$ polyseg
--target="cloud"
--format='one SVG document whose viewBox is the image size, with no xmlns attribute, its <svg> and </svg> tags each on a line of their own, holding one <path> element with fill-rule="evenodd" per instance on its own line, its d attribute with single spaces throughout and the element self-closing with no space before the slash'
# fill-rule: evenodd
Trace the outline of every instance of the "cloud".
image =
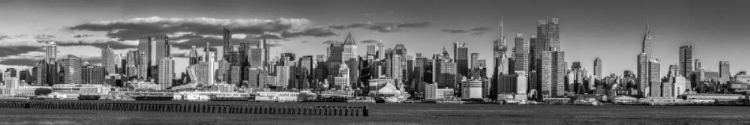
<svg viewBox="0 0 750 125">
<path fill-rule="evenodd" d="M 164 18 L 156 17 L 136 18 L 125 20 L 117 20 L 92 22 L 76 25 L 66 29 L 76 31 L 89 31 L 106 32 L 106 36 L 118 40 L 137 40 L 141 35 L 162 36 L 183 32 L 188 32 L 200 36 L 213 35 L 217 35 L 221 36 L 223 33 L 222 28 L 227 28 L 234 34 L 243 34 L 256 39 L 282 39 L 305 36 L 321 37 L 333 36 L 337 34 L 326 28 L 315 27 L 310 20 L 302 18 L 281 18 L 272 20 L 266 19 L 237 19 L 199 18 Z M 194 37 L 189 40 L 209 39 L 205 37 Z"/>
<path fill-rule="evenodd" d="M 25 49 L 29 49 L 28 52 L 14 54 L 10 55 L 5 55 L 10 53 L 4 53 L 2 57 L 0 57 L 0 65 L 6 65 L 27 66 L 31 66 L 35 65 L 38 60 L 44 59 L 45 53 L 40 51 L 36 51 L 39 49 L 30 49 L 26 47 L 24 47 L 16 46 Z"/>
<path fill-rule="evenodd" d="M 57 37 L 53 35 L 43 34 L 39 34 L 41 35 L 37 35 L 33 38 L 36 38 L 38 40 L 47 40 Z"/>
<path fill-rule="evenodd" d="M 35 66 L 36 64 L 39 60 L 35 59 L 2 59 L 4 60 L 0 60 L 0 65 L 8 65 L 25 66 Z"/>
<path fill-rule="evenodd" d="M 334 40 L 327 40 L 322 43 L 324 44 L 343 44 L 343 42 Z"/>
<path fill-rule="evenodd" d="M 136 45 L 127 44 L 124 42 L 114 41 L 110 41 L 98 40 L 94 42 L 88 41 L 90 42 L 83 41 L 79 41 L 75 42 L 71 41 L 58 41 L 55 43 L 59 46 L 92 46 L 96 47 L 101 48 L 108 45 L 113 49 L 122 49 L 135 48 L 138 46 Z"/>
<path fill-rule="evenodd" d="M 11 37 L 12 36 L 4 35 L 0 35 L 0 41 L 1 41 L 5 39 L 10 39 Z"/>
<path fill-rule="evenodd" d="M 81 38 L 90 37 L 94 35 L 86 34 L 78 34 L 80 35 L 75 35 L 74 38 Z"/>
<path fill-rule="evenodd" d="M 44 52 L 44 50 L 42 47 L 36 46 L 0 46 L 0 58 L 16 55 L 32 52 Z"/>
<path fill-rule="evenodd" d="M 471 29 L 471 31 L 478 32 L 485 32 L 491 30 L 495 29 L 494 28 L 488 27 L 479 27 Z"/>
<path fill-rule="evenodd" d="M 468 31 L 460 29 L 442 29 L 444 30 L 440 30 L 443 32 L 455 34 L 460 33 L 464 33 L 468 32 Z"/>
<path fill-rule="evenodd" d="M 430 26 L 432 23 L 428 21 L 423 21 L 425 22 L 382 22 L 376 23 L 370 22 L 358 23 L 346 25 L 336 25 L 328 26 L 330 27 L 328 28 L 341 30 L 345 29 L 356 28 L 361 28 L 379 32 L 383 33 L 400 31 L 404 28 L 422 28 Z"/>
<path fill-rule="evenodd" d="M 476 35 L 481 35 L 491 30 L 494 30 L 494 28 L 488 27 L 476 27 L 478 28 L 473 28 L 469 30 L 459 29 L 446 29 L 440 30 L 443 32 L 453 34 L 457 34 L 470 33 Z"/>
<path fill-rule="evenodd" d="M 379 43 L 379 41 L 378 40 L 368 39 L 369 40 L 360 41 L 360 43 L 365 44 L 372 44 Z"/>
</svg>

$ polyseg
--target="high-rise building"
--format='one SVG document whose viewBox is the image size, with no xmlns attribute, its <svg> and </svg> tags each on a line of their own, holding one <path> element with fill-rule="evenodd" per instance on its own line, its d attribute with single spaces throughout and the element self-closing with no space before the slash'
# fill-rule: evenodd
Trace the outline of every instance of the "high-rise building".
<svg viewBox="0 0 750 125">
<path fill-rule="evenodd" d="M 37 81 L 39 85 L 47 86 L 51 86 L 59 83 L 60 79 L 59 74 L 60 76 L 59 70 L 60 72 L 60 63 L 52 62 L 47 62 L 46 60 L 42 60 L 37 63 L 37 76 L 36 74 Z"/>
<path fill-rule="evenodd" d="M 223 28 L 223 50 L 224 60 L 231 57 L 228 57 L 229 53 L 231 49 L 230 50 L 231 45 L 232 45 L 230 40 L 232 39 L 232 35 L 231 31 L 226 28 Z"/>
<path fill-rule="evenodd" d="M 566 64 L 564 60 L 564 52 L 560 51 L 542 51 L 541 69 L 540 76 L 541 76 L 540 80 L 541 84 L 541 94 L 544 98 L 555 97 L 559 97 L 565 94 L 564 84 L 565 86 L 565 77 L 567 73 Z"/>
<path fill-rule="evenodd" d="M 8 68 L 2 75 L 2 82 L 3 80 L 5 89 L 10 89 L 10 93 L 8 94 L 12 95 L 15 94 L 15 90 L 19 87 L 20 83 L 19 76 L 18 78 L 17 70 L 14 68 Z M 3 94 L 6 94 L 6 92 L 3 92 Z"/>
<path fill-rule="evenodd" d="M 645 34 L 643 38 L 641 49 L 642 50 L 641 53 L 645 53 L 649 55 L 653 55 L 652 42 L 652 37 L 650 33 L 650 28 L 648 22 L 646 24 L 646 30 Z"/>
<path fill-rule="evenodd" d="M 553 74 L 552 65 L 554 65 L 552 59 L 553 61 L 553 53 L 550 51 L 543 51 L 541 54 L 540 71 L 538 71 L 540 84 L 538 93 L 542 96 L 546 98 L 548 98 L 552 96 L 553 83 L 552 78 Z"/>
<path fill-rule="evenodd" d="M 358 59 L 356 58 L 357 56 L 357 47 L 356 43 L 352 37 L 350 32 L 345 39 L 343 45 L 342 57 L 342 61 L 354 60 Z"/>
<path fill-rule="evenodd" d="M 550 45 L 551 49 L 551 51 L 562 51 L 560 45 L 561 45 L 560 41 L 559 30 L 559 19 L 557 18 L 550 18 L 550 21 L 548 25 L 547 26 L 548 30 L 546 31 L 550 32 L 547 34 L 547 39 Z"/>
<path fill-rule="evenodd" d="M 468 51 L 468 47 L 466 43 L 460 43 L 456 42 L 455 44 L 454 42 L 454 58 L 457 65 L 457 70 L 459 75 L 462 76 L 468 77 L 469 75 L 469 69 Z"/>
<path fill-rule="evenodd" d="M 350 87 L 352 87 L 356 89 L 360 87 L 358 84 L 359 76 L 359 62 L 357 54 L 357 47 L 356 42 L 352 37 L 350 32 L 345 39 L 343 45 L 342 58 L 342 63 L 346 63 L 347 64 L 349 73 L 348 74 L 350 82 Z M 406 49 L 402 44 L 399 52 L 402 52 L 399 54 L 404 54 L 406 53 Z"/>
<path fill-rule="evenodd" d="M 376 45 L 368 45 L 366 46 L 367 48 L 367 53 L 366 51 L 367 56 L 377 56 L 377 53 L 378 49 Z"/>
<path fill-rule="evenodd" d="M 728 80 L 729 82 L 731 75 L 730 70 L 730 66 L 729 61 L 720 61 L 719 64 L 719 72 L 720 82 L 723 83 L 727 83 Z"/>
<path fill-rule="evenodd" d="M 521 33 L 517 33 L 515 40 L 515 44 L 514 59 L 515 60 L 514 65 L 514 71 L 518 71 L 529 72 L 529 62 L 530 58 L 529 53 L 530 45 L 529 41 L 525 41 L 523 38 L 523 34 Z"/>
<path fill-rule="evenodd" d="M 393 50 L 394 54 L 397 55 L 401 56 L 402 57 L 406 57 L 407 55 L 407 47 L 406 49 L 405 45 L 401 44 L 396 44 L 396 45 Z"/>
<path fill-rule="evenodd" d="M 80 84 L 104 84 L 105 74 L 105 68 L 100 66 L 91 65 L 87 65 L 82 68 L 82 83 Z"/>
<path fill-rule="evenodd" d="M 203 60 L 205 61 L 207 65 L 206 74 L 207 75 L 205 79 L 206 79 L 207 83 L 205 84 L 214 84 L 215 80 L 215 74 L 216 68 L 215 64 L 216 60 L 216 49 L 214 48 L 210 48 L 210 47 L 209 43 L 206 43 L 206 45 L 204 54 L 205 59 Z"/>
<path fill-rule="evenodd" d="M 693 68 L 693 58 L 692 50 L 693 50 L 691 45 L 685 45 L 680 47 L 679 59 L 680 73 L 683 76 L 690 78 L 689 76 L 693 73 L 694 69 Z"/>
<path fill-rule="evenodd" d="M 299 88 L 304 89 L 310 88 L 312 82 L 311 81 L 312 75 L 313 77 L 314 63 L 313 56 L 311 55 L 307 55 L 302 57 L 301 57 L 298 62 L 300 64 L 296 67 L 298 67 L 298 71 L 297 73 L 299 77 L 299 81 L 298 82 Z"/>
<path fill-rule="evenodd" d="M 498 81 L 496 85 L 494 85 L 493 89 L 496 89 L 496 92 L 492 92 L 493 90 L 489 90 L 492 91 L 489 93 L 493 96 L 497 96 L 497 94 L 513 94 L 517 93 L 518 86 L 517 88 L 518 75 L 516 74 L 504 74 L 498 76 Z"/>
<path fill-rule="evenodd" d="M 169 58 L 164 58 L 160 60 L 160 62 L 158 66 L 158 82 L 156 83 L 160 84 L 163 89 L 173 86 L 174 73 L 175 69 L 175 61 L 172 59 L 168 57 Z"/>
<path fill-rule="evenodd" d="M 153 43 L 155 48 L 151 50 L 155 50 L 155 58 L 151 58 L 153 59 L 155 59 L 151 62 L 155 64 L 151 65 L 153 66 L 157 64 L 163 59 L 171 56 L 171 47 L 167 36 L 156 36 L 151 38 L 153 38 Z"/>
<path fill-rule="evenodd" d="M 458 82 L 461 80 L 457 80 L 461 77 L 457 74 L 457 65 L 450 57 L 450 56 L 446 50 L 444 49 L 443 53 L 434 55 L 433 60 L 434 60 L 433 69 L 434 67 L 433 71 L 432 69 L 434 82 L 437 82 L 438 86 L 438 87 L 443 88 L 447 88 L 445 87 L 452 88 L 458 91 Z"/>
<path fill-rule="evenodd" d="M 640 96 L 641 95 L 646 97 L 645 92 L 649 90 L 646 90 L 650 82 L 649 77 L 650 70 L 649 68 L 650 62 L 649 64 L 648 54 L 644 53 L 642 53 L 637 56 L 637 83 Z"/>
<path fill-rule="evenodd" d="M 603 78 L 602 75 L 603 74 L 602 69 L 603 68 L 602 64 L 602 60 L 598 57 L 596 59 L 595 57 L 594 64 L 594 76 L 598 78 Z"/>
<path fill-rule="evenodd" d="M 228 81 L 227 80 L 228 84 L 229 84 L 233 85 L 237 87 L 241 87 L 242 79 L 242 70 L 241 66 L 238 66 L 234 65 L 236 66 L 231 66 L 229 73 L 229 77 L 230 77 Z"/>
<path fill-rule="evenodd" d="M 347 89 L 351 89 L 350 87 L 351 84 L 349 79 L 350 77 L 348 76 L 350 71 L 349 72 L 348 66 L 344 63 L 342 63 L 340 67 L 339 65 L 339 74 L 335 77 L 334 78 L 334 84 L 332 88 L 336 88 L 340 90 Z"/>
<path fill-rule="evenodd" d="M 386 57 L 385 50 L 385 46 L 381 43 L 383 42 L 379 42 L 376 46 L 377 50 L 376 60 L 384 60 Z"/>
<path fill-rule="evenodd" d="M 479 61 L 478 63 L 479 57 L 479 53 L 471 53 L 471 57 L 470 55 L 471 61 L 471 69 L 478 68 L 479 66 Z"/>
<path fill-rule="evenodd" d="M 49 63 L 54 62 L 56 61 L 57 51 L 57 46 L 55 42 L 49 42 L 44 46 L 45 50 L 45 61 Z"/>
<path fill-rule="evenodd" d="M 81 84 L 82 82 L 82 69 L 83 63 L 81 58 L 72 55 L 68 55 L 66 58 L 61 61 L 62 68 L 63 74 L 63 80 L 65 84 Z"/>
<path fill-rule="evenodd" d="M 102 65 L 104 68 L 106 73 L 109 74 L 116 74 L 116 70 L 115 59 L 116 56 L 114 52 L 110 47 L 111 46 L 107 45 L 102 48 Z"/>
<path fill-rule="evenodd" d="M 247 47 L 245 48 L 249 49 L 246 51 L 246 53 L 250 67 L 257 68 L 263 68 L 266 66 L 264 66 L 268 60 L 266 60 L 267 58 L 267 51 L 264 49 L 266 48 L 264 43 L 262 42 L 257 42 L 257 44 L 251 44 Z"/>
<path fill-rule="evenodd" d="M 694 65 L 694 71 L 699 71 L 703 70 L 702 66 L 702 62 L 698 59 L 695 59 L 695 63 L 693 63 Z"/>
<path fill-rule="evenodd" d="M 193 65 L 197 64 L 201 61 L 199 56 L 198 53 L 198 48 L 197 50 L 196 46 L 191 46 L 191 48 L 188 53 L 189 59 L 189 65 Z"/>
<path fill-rule="evenodd" d="M 493 53 L 493 57 L 492 59 L 493 63 L 493 67 L 489 67 L 493 69 L 491 84 L 497 84 L 498 81 L 497 76 L 503 74 L 507 73 L 507 59 L 506 55 L 507 49 L 507 45 L 505 40 L 504 31 L 504 24 L 502 20 L 500 23 L 500 35 L 499 39 L 493 41 L 493 48 L 492 46 Z M 489 94 L 491 95 L 489 96 L 497 96 L 495 95 Z M 491 87 L 494 88 L 496 87 Z"/>
<path fill-rule="evenodd" d="M 564 61 L 565 53 L 561 51 L 552 51 L 552 80 L 553 87 L 552 92 L 554 93 L 553 96 L 560 97 L 564 96 L 565 92 L 564 85 L 565 87 L 565 78 L 567 70 L 567 63 Z"/>
<path fill-rule="evenodd" d="M 651 88 L 650 95 L 652 97 L 661 97 L 661 92 L 662 88 L 661 84 L 662 84 L 660 77 L 660 62 L 656 59 L 650 59 L 649 64 L 649 76 L 650 90 Z"/>
</svg>

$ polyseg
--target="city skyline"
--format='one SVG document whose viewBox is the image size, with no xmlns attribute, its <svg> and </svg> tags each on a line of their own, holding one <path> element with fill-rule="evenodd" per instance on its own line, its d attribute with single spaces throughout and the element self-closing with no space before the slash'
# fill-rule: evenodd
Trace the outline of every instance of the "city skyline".
<svg viewBox="0 0 750 125">
<path fill-rule="evenodd" d="M 153 36 L 168 35 L 175 46 L 172 55 L 187 55 L 190 45 L 204 46 L 207 41 L 221 50 L 221 29 L 227 27 L 231 30 L 245 28 L 249 31 L 238 31 L 247 35 L 234 34 L 232 42 L 236 44 L 253 37 L 268 38 L 272 46 L 270 55 L 275 58 L 279 53 L 289 52 L 304 55 L 314 55 L 325 54 L 326 42 L 343 41 L 346 34 L 351 32 L 359 48 L 382 41 L 388 49 L 398 44 L 404 44 L 410 51 L 409 55 L 420 53 L 427 55 L 441 53 L 441 46 L 449 46 L 454 42 L 467 43 L 469 53 L 479 53 L 479 59 L 492 60 L 492 41 L 500 37 L 500 20 L 504 23 L 506 41 L 509 47 L 515 47 L 512 34 L 524 32 L 524 40 L 535 34 L 536 21 L 551 17 L 560 18 L 561 49 L 566 52 L 565 62 L 580 61 L 583 68 L 593 72 L 593 60 L 598 57 L 602 59 L 604 77 L 611 73 L 620 74 L 625 70 L 636 71 L 636 56 L 640 51 L 641 42 L 647 22 L 652 36 L 654 54 L 649 56 L 660 59 L 661 74 L 666 74 L 668 66 L 679 62 L 679 47 L 683 45 L 693 45 L 693 59 L 702 59 L 704 68 L 719 72 L 719 61 L 728 61 L 732 64 L 731 74 L 749 69 L 750 60 L 740 58 L 747 52 L 742 46 L 750 46 L 750 38 L 743 36 L 748 25 L 733 21 L 750 11 L 742 11 L 745 1 L 726 1 L 707 3 L 696 1 L 672 4 L 667 1 L 619 2 L 578 1 L 586 4 L 570 4 L 575 2 L 535 1 L 529 2 L 477 1 L 451 6 L 445 1 L 436 1 L 432 5 L 421 1 L 405 2 L 403 6 L 388 5 L 394 1 L 375 2 L 371 3 L 385 6 L 383 10 L 373 10 L 372 6 L 357 8 L 359 2 L 337 1 L 315 1 L 320 3 L 289 10 L 273 9 L 279 6 L 292 6 L 291 2 L 265 2 L 261 5 L 238 6 L 233 4 L 251 4 L 259 1 L 242 2 L 234 1 L 211 3 L 196 1 L 179 2 L 172 7 L 161 8 L 129 1 L 94 2 L 84 7 L 75 4 L 84 1 L 68 1 L 64 2 L 50 1 L 4 1 L 0 4 L 1 12 L 14 17 L 1 24 L 0 43 L 4 50 L 0 58 L 0 68 L 15 67 L 9 65 L 34 65 L 36 61 L 43 59 L 43 44 L 37 41 L 56 41 L 59 46 L 58 58 L 71 54 L 79 56 L 94 63 L 99 63 L 100 50 L 96 47 L 111 45 L 116 53 L 125 55 L 127 51 L 137 49 L 137 41 L 129 37 L 144 35 Z M 154 29 L 154 21 L 168 24 L 197 24 L 186 29 Z M 177 57 L 175 71 L 182 72 L 187 66 L 187 58 Z M 530 10 L 522 6 L 533 6 L 548 7 L 524 13 L 512 13 L 518 11 Z M 291 26 L 286 29 L 260 28 L 253 26 Z M 320 9 L 321 6 L 348 6 L 337 9 Z M 106 33 L 121 28 L 134 31 Z M 441 7 L 453 7 L 457 11 L 442 11 Z M 359 49 L 356 53 L 362 57 L 366 49 Z M 156 1 L 151 4 L 166 4 L 170 1 Z M 705 13 L 696 7 L 720 14 Z M 483 4 L 501 4 L 498 8 Z M 191 7 L 206 6 L 206 10 Z M 67 15 L 73 17 L 56 17 L 61 15 Z M 254 14 L 239 14 L 250 11 Z M 413 9 L 407 6 L 421 6 Z M 591 12 L 599 9 L 604 12 Z M 562 11 L 544 11 L 557 9 Z M 614 52 L 596 52 L 605 50 Z M 265 31 L 259 34 L 256 30 Z M 581 7 L 585 9 L 572 9 Z"/>
</svg>

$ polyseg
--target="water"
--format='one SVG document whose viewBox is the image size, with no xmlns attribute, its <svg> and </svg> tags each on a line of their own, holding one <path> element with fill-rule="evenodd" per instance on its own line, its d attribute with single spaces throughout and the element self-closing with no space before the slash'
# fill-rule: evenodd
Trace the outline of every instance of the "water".
<svg viewBox="0 0 750 125">
<path fill-rule="evenodd" d="M 178 113 L 153 112 L 115 111 L 69 110 L 25 109 L 0 109 L 0 124 L 16 124 L 20 123 L 35 124 L 750 124 L 750 108 L 738 106 L 623 106 L 619 105 L 597 106 L 547 105 L 505 105 L 483 104 L 393 104 L 353 103 L 272 103 L 249 102 L 198 102 L 202 103 L 237 104 L 260 105 L 291 106 L 340 105 L 362 106 L 367 105 L 370 110 L 370 117 L 307 116 L 295 115 L 260 115 L 226 114 Z"/>
</svg>

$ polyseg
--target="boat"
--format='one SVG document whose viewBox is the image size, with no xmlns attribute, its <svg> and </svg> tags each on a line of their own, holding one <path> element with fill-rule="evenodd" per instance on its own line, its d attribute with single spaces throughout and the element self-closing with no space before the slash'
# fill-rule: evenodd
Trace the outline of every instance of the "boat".
<svg viewBox="0 0 750 125">
<path fill-rule="evenodd" d="M 80 100 L 98 100 L 102 97 L 99 95 L 81 95 L 77 97 L 79 101 Z"/>
<path fill-rule="evenodd" d="M 595 99 L 592 98 L 588 99 L 582 99 L 574 101 L 574 105 L 583 106 L 600 106 L 601 104 L 602 103 L 598 101 Z"/>
</svg>

